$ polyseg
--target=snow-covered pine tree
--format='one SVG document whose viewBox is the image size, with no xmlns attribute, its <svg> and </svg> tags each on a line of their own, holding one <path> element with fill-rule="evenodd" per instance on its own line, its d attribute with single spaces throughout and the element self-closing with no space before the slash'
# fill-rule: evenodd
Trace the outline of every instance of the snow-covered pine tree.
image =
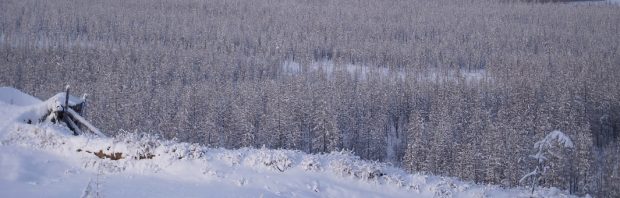
<svg viewBox="0 0 620 198">
<path fill-rule="evenodd" d="M 414 110 L 409 117 L 410 119 L 407 127 L 408 143 L 404 157 L 402 163 L 403 167 L 411 172 L 416 171 L 424 171 L 423 164 L 428 154 L 428 136 L 423 118 L 420 112 Z"/>
<path fill-rule="evenodd" d="M 451 110 L 452 104 L 448 104 L 448 94 L 445 85 L 436 85 L 438 88 L 436 95 L 433 99 L 431 110 L 429 117 L 430 125 L 430 131 L 432 131 L 430 142 L 429 154 L 425 163 L 426 168 L 435 174 L 449 174 L 450 169 L 453 161 L 450 149 L 453 149 L 453 138 L 452 133 L 453 127 L 451 119 Z"/>
<path fill-rule="evenodd" d="M 254 146 L 255 140 L 254 125 L 253 127 L 251 116 L 252 116 L 251 109 L 252 104 L 251 104 L 249 99 L 242 96 L 250 96 L 241 94 L 251 88 L 244 86 L 239 88 L 241 90 L 235 90 L 241 93 L 236 93 L 234 101 L 232 103 L 232 120 L 233 118 L 231 129 L 230 131 L 233 138 L 228 142 L 236 148 L 241 147 L 250 147 Z"/>
<path fill-rule="evenodd" d="M 529 156 L 535 160 L 535 167 L 533 171 L 525 175 L 521 178 L 519 182 L 522 183 L 527 179 L 530 178 L 531 183 L 532 193 L 534 193 L 535 187 L 539 185 L 540 182 L 544 180 L 547 175 L 548 171 L 553 171 L 549 165 L 554 160 L 563 157 L 558 154 L 558 151 L 562 151 L 566 149 L 570 149 L 574 148 L 574 144 L 568 136 L 561 131 L 555 130 L 548 134 L 541 140 L 535 143 L 534 147 L 537 152 L 536 154 Z"/>
<path fill-rule="evenodd" d="M 315 95 L 314 108 L 311 116 L 312 120 L 312 128 L 311 128 L 313 136 L 312 138 L 313 152 L 328 152 L 337 150 L 340 144 L 340 135 L 337 128 L 335 119 L 335 115 L 330 105 L 327 100 L 327 97 L 324 93 Z"/>
</svg>

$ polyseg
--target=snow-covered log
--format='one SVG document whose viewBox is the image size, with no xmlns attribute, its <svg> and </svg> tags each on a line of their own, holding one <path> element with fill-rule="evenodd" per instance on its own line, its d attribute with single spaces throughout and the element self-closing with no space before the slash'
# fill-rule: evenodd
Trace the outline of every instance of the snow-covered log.
<svg viewBox="0 0 620 198">
<path fill-rule="evenodd" d="M 72 109 L 68 107 L 67 111 L 68 115 L 69 115 L 74 119 L 87 128 L 92 132 L 97 135 L 101 137 L 106 137 L 99 129 L 95 127 L 89 122 Z"/>
<path fill-rule="evenodd" d="M 73 135 L 81 135 L 89 131 L 98 136 L 105 137 L 105 136 L 99 129 L 95 127 L 82 116 L 86 105 L 86 96 L 79 98 L 69 94 L 69 86 L 67 86 L 66 90 L 53 96 L 46 101 L 42 101 L 34 97 L 13 88 L 3 87 L 0 88 L 0 103 L 5 103 L 9 105 L 24 106 L 24 111 L 18 113 L 17 119 L 23 123 L 34 124 L 47 122 L 54 123 L 65 123 L 68 128 L 75 133 Z"/>
</svg>

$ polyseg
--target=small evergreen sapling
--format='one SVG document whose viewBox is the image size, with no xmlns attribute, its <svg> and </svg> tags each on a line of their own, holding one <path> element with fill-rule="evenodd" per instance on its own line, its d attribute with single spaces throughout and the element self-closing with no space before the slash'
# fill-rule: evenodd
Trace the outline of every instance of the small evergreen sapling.
<svg viewBox="0 0 620 198">
<path fill-rule="evenodd" d="M 569 137 L 561 131 L 557 130 L 553 131 L 542 139 L 534 144 L 534 148 L 538 151 L 535 155 L 530 155 L 530 157 L 536 160 L 536 165 L 535 169 L 531 172 L 523 176 L 519 181 L 521 183 L 527 179 L 527 178 L 531 177 L 531 186 L 532 188 L 531 193 L 533 194 L 536 186 L 542 179 L 546 174 L 549 167 L 546 163 L 549 159 L 544 155 L 549 154 L 557 157 L 557 155 L 550 150 L 556 146 L 562 148 L 570 149 L 574 147 L 573 143 Z"/>
</svg>

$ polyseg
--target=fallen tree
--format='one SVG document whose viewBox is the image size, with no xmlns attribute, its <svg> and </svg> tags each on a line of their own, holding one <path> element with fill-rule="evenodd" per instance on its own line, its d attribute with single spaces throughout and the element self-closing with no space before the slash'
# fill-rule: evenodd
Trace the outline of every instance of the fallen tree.
<svg viewBox="0 0 620 198">
<path fill-rule="evenodd" d="M 48 123 L 59 124 L 64 124 L 72 131 L 74 135 L 91 134 L 101 137 L 105 137 L 107 136 L 103 133 L 84 118 L 84 116 L 86 105 L 86 94 L 80 98 L 69 95 L 70 87 L 67 85 L 65 92 L 59 93 L 45 101 L 38 104 L 34 104 L 30 110 L 25 112 L 20 116 L 20 120 L 28 124 Z"/>
</svg>

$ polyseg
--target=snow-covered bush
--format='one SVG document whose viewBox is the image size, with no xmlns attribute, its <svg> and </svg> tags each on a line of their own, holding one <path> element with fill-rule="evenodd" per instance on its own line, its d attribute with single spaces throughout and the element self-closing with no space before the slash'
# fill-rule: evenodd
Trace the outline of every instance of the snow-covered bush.
<svg viewBox="0 0 620 198">
<path fill-rule="evenodd" d="M 363 163 L 358 163 L 360 162 L 356 163 L 354 174 L 357 178 L 361 178 L 363 180 L 376 180 L 380 177 L 384 176 L 386 174 L 382 172 L 383 166 L 382 168 L 382 164 L 376 162 L 372 162 L 368 163 L 369 162 Z"/>
<path fill-rule="evenodd" d="M 434 197 L 442 198 L 453 197 L 453 192 L 456 187 L 450 180 L 442 180 L 442 181 L 438 183 L 433 187 L 432 186 L 431 191 L 434 191 Z"/>
<path fill-rule="evenodd" d="M 157 147 L 161 146 L 161 141 L 159 137 L 155 135 L 143 133 L 132 133 L 124 131 L 117 135 L 114 139 L 114 144 L 122 143 L 127 147 L 127 151 L 126 155 L 131 156 L 135 159 L 152 159 L 155 155 L 155 151 Z"/>
<path fill-rule="evenodd" d="M 319 171 L 322 169 L 321 166 L 320 160 L 314 155 L 306 155 L 301 162 L 300 165 L 304 171 Z"/>
<path fill-rule="evenodd" d="M 401 175 L 395 174 L 387 174 L 382 177 L 385 179 L 386 183 L 394 185 L 399 187 L 403 187 L 406 185 L 406 181 Z"/>
<path fill-rule="evenodd" d="M 269 150 L 264 147 L 258 150 L 253 150 L 246 160 L 253 165 L 261 165 L 277 171 L 284 172 L 292 166 L 292 161 L 286 153 L 285 151 L 281 150 Z"/>
<path fill-rule="evenodd" d="M 244 152 L 241 151 L 241 149 L 239 150 L 232 151 L 226 152 L 222 152 L 215 154 L 217 155 L 217 159 L 223 160 L 225 162 L 230 166 L 236 166 L 241 164 L 242 160 L 244 157 Z"/>
<path fill-rule="evenodd" d="M 352 175 L 353 171 L 353 166 L 351 160 L 346 158 L 340 158 L 342 159 L 337 159 L 333 160 L 329 163 L 329 167 L 332 172 L 338 175 L 343 176 L 348 176 Z"/>
<path fill-rule="evenodd" d="M 184 143 L 172 142 L 167 142 L 170 144 L 163 144 L 159 150 L 164 153 L 168 154 L 170 158 L 177 159 L 198 159 L 204 156 L 204 148 L 197 144 Z"/>
</svg>

